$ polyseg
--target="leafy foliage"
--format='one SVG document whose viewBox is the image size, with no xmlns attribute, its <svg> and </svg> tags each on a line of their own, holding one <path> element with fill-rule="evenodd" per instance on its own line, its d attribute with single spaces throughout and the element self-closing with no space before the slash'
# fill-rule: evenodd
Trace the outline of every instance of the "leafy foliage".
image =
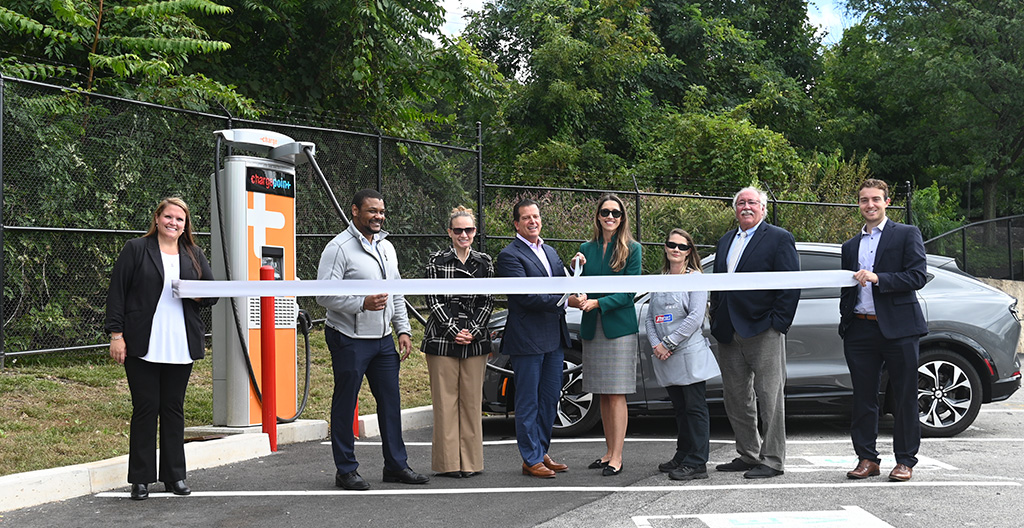
<svg viewBox="0 0 1024 528">
<path fill-rule="evenodd" d="M 826 97 L 836 96 L 830 114 L 845 117 L 836 121 L 835 138 L 848 151 L 872 150 L 872 169 L 885 180 L 911 178 L 921 187 L 933 180 L 950 187 L 979 182 L 983 190 L 982 215 L 988 220 L 1003 212 L 1017 212 L 1017 198 L 998 203 L 1002 195 L 1018 196 L 1024 161 L 1024 102 L 1019 95 L 1024 89 L 1024 58 L 1019 51 L 1024 45 L 1024 12 L 1016 0 L 848 0 L 848 7 L 866 16 L 860 26 L 846 32 L 841 43 L 827 60 Z"/>
<path fill-rule="evenodd" d="M 197 74 L 184 74 L 183 69 L 191 56 L 223 52 L 232 47 L 228 42 L 210 40 L 205 31 L 188 15 L 193 12 L 219 16 L 230 13 L 230 8 L 205 0 L 176 0 L 146 3 L 109 1 L 96 4 L 81 0 L 65 0 L 49 2 L 38 0 L 15 0 L 0 8 L 0 30 L 10 56 L 0 60 L 0 72 L 19 77 L 65 83 L 113 95 L 146 96 L 148 101 L 176 105 L 185 98 L 192 108 L 200 100 L 202 109 L 221 106 L 244 116 L 256 116 L 256 109 L 252 101 L 238 95 L 231 87 Z"/>
<path fill-rule="evenodd" d="M 275 104 L 307 107 L 318 113 L 340 112 L 359 115 L 373 126 L 396 136 L 427 139 L 425 124 L 456 124 L 458 114 L 470 106 L 503 93 L 503 80 L 496 70 L 463 42 L 440 36 L 440 26 L 444 23 L 443 10 L 434 0 L 227 0 L 222 3 L 233 8 L 231 15 L 202 18 L 203 24 L 218 38 L 232 43 L 233 48 L 225 53 L 201 56 L 188 67 L 236 84 L 242 92 Z"/>
</svg>

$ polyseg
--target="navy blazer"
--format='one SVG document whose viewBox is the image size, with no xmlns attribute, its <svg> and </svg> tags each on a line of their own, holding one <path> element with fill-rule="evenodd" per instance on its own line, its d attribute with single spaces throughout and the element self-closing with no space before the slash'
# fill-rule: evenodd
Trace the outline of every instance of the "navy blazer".
<svg viewBox="0 0 1024 528">
<path fill-rule="evenodd" d="M 888 219 L 877 246 L 872 271 L 878 275 L 878 284 L 872 286 L 872 296 L 881 333 L 887 340 L 928 334 L 927 324 L 915 293 L 926 284 L 926 258 L 921 231 L 915 226 L 903 224 Z M 852 318 L 858 298 L 859 286 L 843 288 L 840 299 L 840 316 L 839 333 L 843 337 Z M 858 254 L 862 235 L 859 233 L 842 245 L 841 261 L 842 269 L 856 271 L 860 270 Z"/>
<path fill-rule="evenodd" d="M 556 304 L 563 295 L 559 294 L 508 294 L 508 316 L 499 352 L 509 355 L 523 355 L 548 353 L 571 346 L 570 338 L 565 319 L 565 308 Z M 495 270 L 497 277 L 548 277 L 543 265 L 531 249 L 517 237 L 498 254 Z M 565 276 L 564 265 L 553 248 L 544 243 L 543 248 L 554 276 Z"/>
<path fill-rule="evenodd" d="M 107 307 L 105 328 L 107 332 L 123 332 L 127 356 L 142 357 L 147 354 L 155 311 L 163 288 L 163 264 L 156 235 L 128 240 L 114 266 L 107 298 Z M 205 326 L 200 315 L 200 307 L 214 305 L 218 298 L 203 298 L 198 301 L 191 299 L 182 299 L 188 348 L 192 359 L 202 359 L 205 354 Z M 185 280 L 195 280 L 200 279 L 183 244 L 179 240 L 180 279 Z M 213 273 L 201 249 L 194 246 L 193 251 L 202 271 L 202 280 L 213 280 Z"/>
<path fill-rule="evenodd" d="M 799 299 L 800 289 L 776 290 L 723 291 L 711 293 L 711 334 L 721 343 L 732 343 L 734 333 L 744 338 L 754 337 L 772 327 L 783 334 L 787 333 L 793 321 Z M 795 237 L 788 231 L 763 221 L 747 244 L 737 264 L 735 272 L 800 271 L 799 259 L 795 246 Z M 731 245 L 737 235 L 737 229 L 733 229 L 720 239 L 717 246 L 713 273 L 728 273 L 727 261 Z"/>
</svg>

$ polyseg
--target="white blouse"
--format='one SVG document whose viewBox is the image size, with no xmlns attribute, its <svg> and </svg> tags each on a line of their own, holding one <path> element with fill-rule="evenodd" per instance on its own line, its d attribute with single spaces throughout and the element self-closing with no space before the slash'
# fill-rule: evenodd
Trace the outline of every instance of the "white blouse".
<svg viewBox="0 0 1024 528">
<path fill-rule="evenodd" d="M 193 362 L 189 352 L 184 317 L 182 300 L 172 295 L 171 281 L 180 279 L 180 265 L 179 254 L 171 255 L 161 252 L 164 275 L 163 289 L 154 314 L 147 355 L 140 359 L 155 363 L 178 364 L 188 364 Z"/>
</svg>

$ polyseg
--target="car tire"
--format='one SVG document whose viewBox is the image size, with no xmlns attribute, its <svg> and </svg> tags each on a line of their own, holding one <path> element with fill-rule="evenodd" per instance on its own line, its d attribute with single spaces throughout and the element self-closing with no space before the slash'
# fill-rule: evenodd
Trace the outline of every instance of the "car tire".
<svg viewBox="0 0 1024 528">
<path fill-rule="evenodd" d="M 981 378 L 971 363 L 961 355 L 945 349 L 931 349 L 920 353 L 918 376 L 918 399 L 922 436 L 929 437 L 952 437 L 963 431 L 973 423 L 979 412 L 983 396 Z"/>
<path fill-rule="evenodd" d="M 583 370 L 563 374 L 563 380 L 553 432 L 553 436 L 568 437 L 577 436 L 592 430 L 600 420 L 600 410 L 599 399 L 592 394 L 582 390 Z M 563 372 L 569 371 L 582 364 L 582 351 L 573 349 L 566 349 L 564 353 Z"/>
</svg>

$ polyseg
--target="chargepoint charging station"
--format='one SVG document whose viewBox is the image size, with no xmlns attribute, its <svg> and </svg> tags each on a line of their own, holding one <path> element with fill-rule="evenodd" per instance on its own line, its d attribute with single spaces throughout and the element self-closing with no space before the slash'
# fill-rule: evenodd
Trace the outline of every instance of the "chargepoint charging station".
<svg viewBox="0 0 1024 528">
<path fill-rule="evenodd" d="M 315 155 L 315 144 L 307 142 L 299 142 L 279 133 L 254 129 L 217 130 L 217 171 L 212 179 L 212 270 L 218 279 L 243 280 L 260 280 L 260 266 L 269 265 L 274 268 L 275 280 L 296 280 L 295 169 Z M 225 298 L 214 306 L 212 323 L 213 369 L 213 425 L 242 427 L 262 423 L 261 407 L 254 381 L 261 379 L 260 344 L 260 298 Z M 277 382 L 276 401 L 277 413 L 282 416 L 296 415 L 298 376 L 296 351 L 298 306 L 294 297 L 279 297 L 275 299 L 276 377 Z M 236 150 L 254 153 L 262 156 L 234 155 Z M 222 145 L 228 147 L 228 155 L 221 160 Z"/>
</svg>

